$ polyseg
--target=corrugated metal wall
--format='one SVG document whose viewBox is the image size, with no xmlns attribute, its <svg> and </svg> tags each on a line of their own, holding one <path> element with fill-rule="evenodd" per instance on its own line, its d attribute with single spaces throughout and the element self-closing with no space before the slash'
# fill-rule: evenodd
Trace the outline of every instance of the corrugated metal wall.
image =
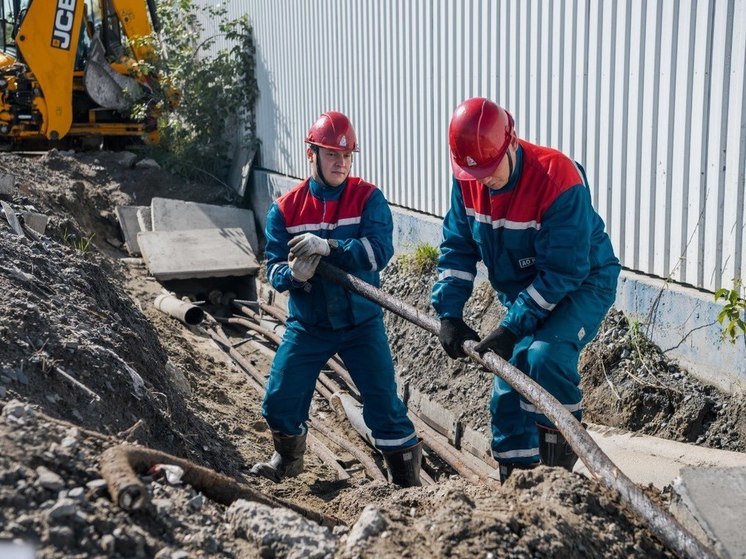
<svg viewBox="0 0 746 559">
<path fill-rule="evenodd" d="M 746 0 L 655 1 L 545 0 L 228 0 L 232 15 L 248 14 L 255 27 L 258 51 L 258 77 L 261 93 L 257 122 L 264 168 L 299 177 L 308 174 L 302 141 L 309 124 L 322 112 L 331 108 L 348 113 L 356 127 L 362 149 L 353 171 L 378 184 L 393 204 L 437 215 L 447 212 L 450 177 L 447 153 L 447 125 L 453 108 L 467 97 L 482 95 L 501 103 L 515 115 L 518 133 L 530 141 L 559 148 L 586 166 L 597 209 L 604 218 L 618 254 L 626 267 L 713 290 L 744 274 L 746 259 L 744 244 L 746 126 Z"/>
</svg>

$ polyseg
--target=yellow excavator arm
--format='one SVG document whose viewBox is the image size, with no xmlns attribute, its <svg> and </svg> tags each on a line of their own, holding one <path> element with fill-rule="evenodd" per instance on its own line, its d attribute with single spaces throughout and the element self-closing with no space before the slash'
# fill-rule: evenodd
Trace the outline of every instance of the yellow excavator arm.
<svg viewBox="0 0 746 559">
<path fill-rule="evenodd" d="M 41 133 L 49 139 L 55 140 L 66 135 L 72 124 L 72 107 L 73 75 L 84 6 L 84 0 L 34 0 L 30 5 L 16 36 L 16 45 L 30 69 L 31 67 L 44 97 L 35 99 L 36 106 L 44 116 Z"/>
<path fill-rule="evenodd" d="M 157 120 L 161 109 L 158 103 L 149 103 L 154 91 L 158 91 L 158 76 L 138 71 L 138 61 L 156 62 L 157 57 L 152 40 L 139 40 L 153 36 L 158 26 L 154 0 L 0 0 L 0 25 L 4 25 L 0 39 L 0 149 L 25 143 L 37 145 L 67 137 L 95 142 L 103 138 L 135 137 L 148 142 L 157 141 Z M 139 103 L 146 107 L 145 118 L 133 116 L 132 109 Z"/>
</svg>

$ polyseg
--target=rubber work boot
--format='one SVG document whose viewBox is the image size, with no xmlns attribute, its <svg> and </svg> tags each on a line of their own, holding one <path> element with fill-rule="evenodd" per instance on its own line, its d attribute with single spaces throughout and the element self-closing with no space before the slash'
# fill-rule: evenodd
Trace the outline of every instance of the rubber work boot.
<svg viewBox="0 0 746 559">
<path fill-rule="evenodd" d="M 531 463 L 499 463 L 498 465 L 499 479 L 502 486 L 507 479 L 512 473 L 515 470 L 528 470 L 536 468 L 539 464 L 539 462 L 535 462 Z"/>
<path fill-rule="evenodd" d="M 304 462 L 303 458 L 306 448 L 306 443 L 307 433 L 299 436 L 293 436 L 283 435 L 279 433 L 273 433 L 273 439 L 275 452 L 269 462 L 255 464 L 251 470 L 251 474 L 262 476 L 272 480 L 276 483 L 287 477 L 295 477 L 303 471 Z"/>
<path fill-rule="evenodd" d="M 389 452 L 383 452 L 385 462 L 390 474 L 391 482 L 402 487 L 406 487 L 421 486 L 420 475 L 422 452 L 422 440 L 415 445 L 401 449 Z"/>
<path fill-rule="evenodd" d="M 542 464 L 553 467 L 562 467 L 571 472 L 578 458 L 578 457 L 559 430 L 543 425 L 537 423 L 537 427 L 539 432 L 539 453 Z"/>
</svg>

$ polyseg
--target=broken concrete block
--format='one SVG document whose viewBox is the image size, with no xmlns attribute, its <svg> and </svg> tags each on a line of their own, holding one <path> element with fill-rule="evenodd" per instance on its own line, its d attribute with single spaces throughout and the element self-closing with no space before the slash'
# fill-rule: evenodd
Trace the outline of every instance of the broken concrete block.
<svg viewBox="0 0 746 559">
<path fill-rule="evenodd" d="M 176 279 L 184 279 L 251 275 L 258 271 L 259 264 L 242 230 L 238 228 L 208 229 L 181 231 L 141 231 L 138 235 L 138 242 L 147 266 L 151 274 L 160 281 Z"/>
<path fill-rule="evenodd" d="M 228 182 L 231 188 L 241 197 L 245 195 L 253 161 L 256 153 L 256 146 L 238 145 L 235 150 L 229 175 Z"/>
<path fill-rule="evenodd" d="M 280 196 L 290 190 L 301 182 L 299 179 L 260 170 L 255 170 L 252 174 L 252 187 L 248 189 L 248 194 L 251 207 L 255 210 L 260 226 L 263 231 L 266 226 L 266 216 L 273 202 Z"/>
<path fill-rule="evenodd" d="M 137 218 L 140 230 L 143 231 L 153 231 L 152 215 L 152 211 L 150 207 L 145 206 L 143 207 L 139 207 L 137 211 Z"/>
<path fill-rule="evenodd" d="M 11 174 L 0 173 L 0 196 L 4 196 L 10 198 L 14 194 L 15 190 L 15 176 Z"/>
<path fill-rule="evenodd" d="M 674 497 L 671 504 L 671 511 L 680 522 L 695 536 L 712 547 L 719 557 L 743 557 L 746 549 L 746 534 L 743 529 L 744 523 L 744 503 L 746 499 L 746 467 L 726 468 L 713 467 L 709 468 L 695 467 L 686 467 L 681 470 L 679 477 L 675 479 L 673 485 Z"/>
<path fill-rule="evenodd" d="M 138 210 L 149 211 L 149 207 L 145 206 L 118 206 L 115 210 L 118 221 L 129 253 L 133 255 L 140 255 L 140 249 L 137 240 L 137 233 L 142 230 L 139 223 L 138 216 Z"/>
<path fill-rule="evenodd" d="M 253 212 L 248 209 L 237 208 L 232 206 L 222 206 L 155 197 L 151 200 L 152 220 L 152 231 L 168 231 L 228 228 L 239 228 L 243 230 L 255 254 L 258 252 L 258 240 Z"/>
<path fill-rule="evenodd" d="M 43 236 L 45 233 L 46 227 L 49 221 L 49 217 L 43 214 L 29 211 L 24 211 L 21 215 L 26 226 Z"/>
<path fill-rule="evenodd" d="M 19 221 L 14 210 L 11 205 L 1 200 L 0 204 L 7 220 L 13 230 L 16 234 L 21 236 L 26 238 L 26 236 L 20 222 Z"/>
</svg>

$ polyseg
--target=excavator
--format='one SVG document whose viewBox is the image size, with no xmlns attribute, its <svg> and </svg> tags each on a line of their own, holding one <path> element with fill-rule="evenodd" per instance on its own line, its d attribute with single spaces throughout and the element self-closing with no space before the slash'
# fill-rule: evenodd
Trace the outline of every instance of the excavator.
<svg viewBox="0 0 746 559">
<path fill-rule="evenodd" d="M 152 38 L 159 29 L 154 0 L 0 0 L 0 150 L 45 149 L 52 147 L 117 147 L 129 141 L 154 143 L 158 141 L 157 118 L 163 104 L 154 101 L 158 78 L 157 73 L 138 71 L 144 60 L 153 66 L 158 59 Z M 137 118 L 132 115 L 136 105 L 139 109 Z"/>
</svg>

